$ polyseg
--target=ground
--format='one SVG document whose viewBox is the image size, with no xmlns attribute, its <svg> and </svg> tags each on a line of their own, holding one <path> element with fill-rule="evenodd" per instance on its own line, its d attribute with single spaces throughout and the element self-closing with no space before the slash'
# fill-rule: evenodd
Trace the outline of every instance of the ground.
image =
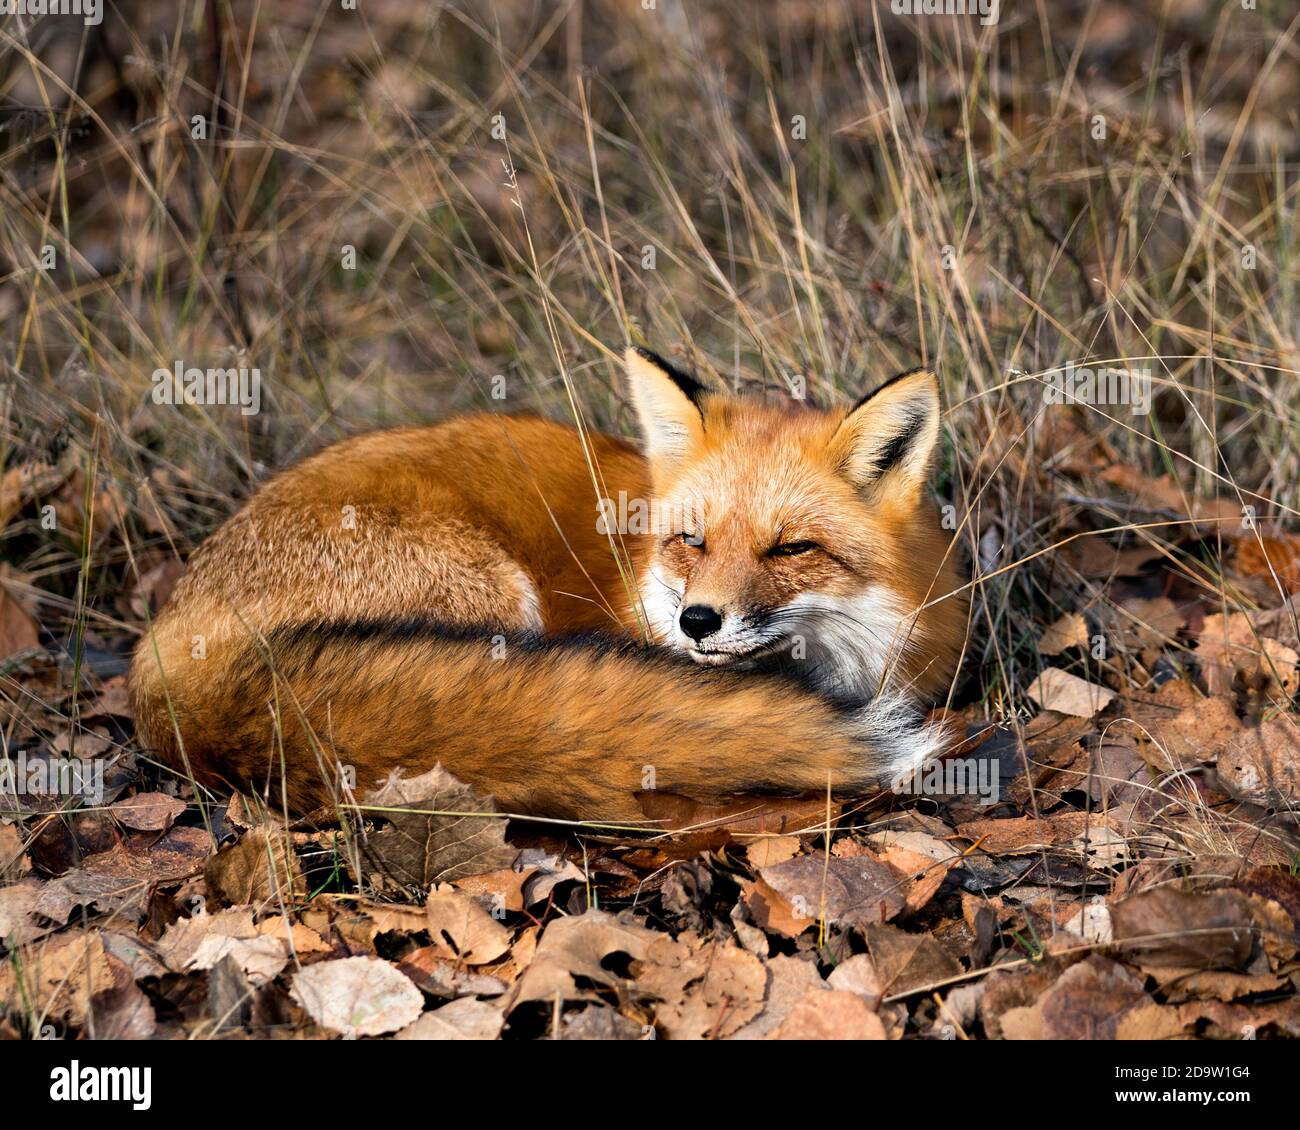
<svg viewBox="0 0 1300 1130">
<path fill-rule="evenodd" d="M 892 13 L 889 5 L 579 2 L 553 5 L 214 1 L 184 6 L 122 2 L 95 24 L 70 15 L 0 20 L 0 724 L 0 1036 L 469 1038 L 1264 1039 L 1300 1035 L 1300 740 L 1297 333 L 1300 45 L 1286 4 L 1004 2 L 996 18 Z M 273 471 L 341 436 L 472 408 L 537 411 L 632 435 L 617 359 L 627 342 L 650 345 L 707 379 L 748 393 L 847 405 L 895 372 L 925 363 L 941 376 L 946 416 L 935 493 L 971 571 L 973 610 L 962 672 L 940 709 L 957 742 L 943 765 L 876 797 L 699 804 L 648 795 L 653 831 L 508 820 L 445 774 L 404 781 L 366 810 L 290 819 L 257 799 L 204 793 L 156 763 L 135 742 L 124 686 L 125 659 L 203 538 Z M 228 404 L 167 404 L 154 373 L 181 365 L 249 370 Z"/>
</svg>

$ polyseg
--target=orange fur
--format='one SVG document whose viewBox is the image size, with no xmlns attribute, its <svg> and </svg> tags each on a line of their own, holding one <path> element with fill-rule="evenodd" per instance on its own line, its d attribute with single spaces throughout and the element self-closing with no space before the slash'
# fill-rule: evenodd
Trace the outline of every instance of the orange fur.
<svg viewBox="0 0 1300 1130">
<path fill-rule="evenodd" d="M 615 437 L 591 436 L 586 450 L 574 428 L 528 416 L 468 415 L 434 427 L 378 432 L 337 444 L 275 478 L 205 542 L 134 657 L 130 680 L 139 733 L 146 744 L 201 783 L 255 788 L 272 781 L 297 810 L 337 797 L 338 764 L 352 766 L 362 792 L 399 767 L 415 772 L 440 759 L 452 773 L 497 796 L 507 810 L 604 819 L 632 819 L 650 766 L 656 788 L 708 797 L 758 790 L 861 789 L 881 776 L 870 727 L 860 715 L 776 672 L 700 670 L 662 650 L 565 639 L 591 630 L 635 637 L 645 604 L 655 636 L 672 643 L 662 618 L 664 581 L 723 604 L 775 608 L 811 591 L 821 600 L 851 600 L 864 585 L 883 585 L 911 610 L 958 587 L 946 536 L 911 476 L 897 468 L 877 485 L 856 481 L 845 452 L 865 449 L 848 416 L 701 395 L 683 405 L 660 364 L 632 354 L 628 370 L 647 435 L 645 456 Z M 898 638 L 880 644 L 894 682 L 925 696 L 950 680 L 964 627 L 964 605 L 953 598 L 901 623 Z M 677 531 L 609 532 L 596 500 L 628 497 L 698 502 L 706 528 L 703 551 L 671 537 Z M 780 559 L 762 556 L 776 535 L 814 540 L 827 551 Z"/>
</svg>

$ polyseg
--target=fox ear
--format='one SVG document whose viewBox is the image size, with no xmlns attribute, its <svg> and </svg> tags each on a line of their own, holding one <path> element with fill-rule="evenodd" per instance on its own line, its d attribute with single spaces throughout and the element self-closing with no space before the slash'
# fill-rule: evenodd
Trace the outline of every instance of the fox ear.
<svg viewBox="0 0 1300 1130">
<path fill-rule="evenodd" d="M 631 346 L 625 353 L 625 362 L 629 387 L 643 433 L 645 455 L 652 462 L 674 461 L 684 457 L 703 435 L 704 423 L 700 401 L 707 388 L 651 351 Z"/>
<path fill-rule="evenodd" d="M 931 370 L 919 369 L 899 374 L 863 398 L 847 414 L 832 441 L 831 454 L 841 472 L 860 489 L 873 489 L 886 484 L 911 496 L 923 488 L 940 431 L 940 402 L 937 377 Z"/>
</svg>

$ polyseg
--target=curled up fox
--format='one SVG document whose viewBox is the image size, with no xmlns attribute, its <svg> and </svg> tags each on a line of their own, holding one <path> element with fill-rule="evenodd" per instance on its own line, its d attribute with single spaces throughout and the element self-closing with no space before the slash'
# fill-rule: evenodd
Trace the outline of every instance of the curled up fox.
<svg viewBox="0 0 1300 1130">
<path fill-rule="evenodd" d="M 966 610 L 952 544 L 925 489 L 941 423 L 937 381 L 929 371 L 902 373 L 845 413 L 714 392 L 647 350 L 626 354 L 627 382 L 643 436 L 642 448 L 534 416 L 471 414 L 432 427 L 379 431 L 335 444 L 272 480 L 198 549 L 169 601 L 137 646 L 129 682 L 141 739 L 188 778 L 208 786 L 264 792 L 271 804 L 300 811 L 345 799 L 345 779 L 362 795 L 399 768 L 412 775 L 440 762 L 458 778 L 496 797 L 502 811 L 591 820 L 639 820 L 638 791 L 648 787 L 707 800 L 748 793 L 864 792 L 899 777 L 939 751 L 941 733 L 923 722 L 922 704 L 949 687 L 966 629 Z M 658 520 L 622 529 L 616 499 L 653 500 Z"/>
</svg>

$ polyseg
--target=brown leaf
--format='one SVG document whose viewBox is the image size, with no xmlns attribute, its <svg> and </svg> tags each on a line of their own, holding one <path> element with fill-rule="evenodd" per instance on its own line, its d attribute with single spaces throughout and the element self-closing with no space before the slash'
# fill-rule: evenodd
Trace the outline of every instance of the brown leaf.
<svg viewBox="0 0 1300 1130">
<path fill-rule="evenodd" d="M 1076 612 L 1064 615 L 1048 626 L 1039 637 L 1038 648 L 1040 654 L 1047 656 L 1056 656 L 1073 647 L 1088 647 L 1090 642 L 1090 632 L 1086 621 L 1082 615 Z"/>
<path fill-rule="evenodd" d="M 1300 538 L 1290 534 L 1266 534 L 1255 530 L 1237 540 L 1236 569 L 1246 576 L 1255 576 L 1272 580 L 1275 575 L 1284 590 L 1290 592 L 1300 591 Z"/>
<path fill-rule="evenodd" d="M 234 843 L 225 846 L 207 861 L 204 871 L 206 890 L 217 905 L 240 906 L 250 904 L 257 908 L 275 906 L 305 897 L 307 884 L 287 833 L 279 825 L 267 824 L 254 828 Z"/>
<path fill-rule="evenodd" d="M 809 992 L 795 1004 L 787 1018 L 773 1034 L 772 1038 L 778 1040 L 883 1040 L 887 1038 L 881 1019 L 857 993 L 832 990 Z"/>
<path fill-rule="evenodd" d="M 1113 961 L 1095 954 L 1067 969 L 1050 989 L 1042 995 L 1037 1006 L 1041 1022 L 1043 1038 L 1078 1040 L 1114 1039 L 1121 1020 L 1129 1011 L 1152 1002 L 1138 978 Z"/>
<path fill-rule="evenodd" d="M 19 825 L 0 822 L 0 879 L 10 878 L 24 873 L 31 869 L 31 862 L 27 855 L 25 838 Z"/>
<path fill-rule="evenodd" d="M 798 857 L 760 871 L 760 881 L 787 903 L 794 919 L 819 920 L 824 916 L 828 923 L 847 928 L 857 928 L 891 919 L 905 907 L 909 880 L 896 870 L 868 855 L 846 858 L 833 856 L 829 859 L 812 855 Z M 755 912 L 754 919 L 757 924 L 764 925 Z"/>
<path fill-rule="evenodd" d="M 427 927 L 434 946 L 468 964 L 479 965 L 494 961 L 509 950 L 510 931 L 488 913 L 474 897 L 447 884 L 433 886 L 426 903 Z"/>
<path fill-rule="evenodd" d="M 1183 892 L 1169 885 L 1142 891 L 1111 906 L 1113 936 L 1117 943 L 1125 943 L 1122 952 L 1144 966 L 1192 969 L 1244 969 L 1253 949 L 1252 923 L 1244 895 L 1229 891 L 1203 893 Z"/>
<path fill-rule="evenodd" d="M 137 918 L 142 912 L 149 892 L 154 884 L 189 876 L 199 872 L 210 848 L 210 837 L 202 829 L 174 828 L 160 839 L 125 840 L 109 850 L 89 857 L 85 862 L 46 884 L 38 895 L 35 910 L 59 923 L 65 922 L 75 906 L 96 907 L 102 911 Z"/>
<path fill-rule="evenodd" d="M 1275 698 L 1288 698 L 1300 688 L 1300 675 L 1297 671 L 1300 655 L 1293 648 L 1279 640 L 1262 636 L 1250 616 L 1238 613 L 1207 615 L 1198 639 L 1196 654 L 1207 688 L 1212 695 L 1232 693 L 1236 685 L 1243 683 L 1248 687 Z"/>
<path fill-rule="evenodd" d="M 384 1035 L 406 1027 L 416 1019 L 423 1009 L 424 998 L 414 984 L 393 965 L 378 958 L 360 956 L 318 962 L 301 970 L 293 978 L 291 995 L 315 1022 L 349 1037 Z"/>
<path fill-rule="evenodd" d="M 1027 689 L 1026 693 L 1044 709 L 1078 717 L 1092 717 L 1107 706 L 1116 694 L 1107 688 L 1091 683 L 1059 668 L 1049 667 L 1043 670 Z"/>
<path fill-rule="evenodd" d="M 953 956 L 930 935 L 906 933 L 890 924 L 867 927 L 866 938 L 871 957 L 879 977 L 883 995 L 888 996 L 904 993 L 960 975 L 962 968 Z"/>
<path fill-rule="evenodd" d="M 13 465 L 0 476 L 0 532 L 5 529 L 15 514 L 24 506 L 58 488 L 71 472 L 73 464 L 67 463 L 62 467 L 56 467 L 40 462 L 27 462 Z"/>
<path fill-rule="evenodd" d="M 866 954 L 855 954 L 838 964 L 827 979 L 827 984 L 834 989 L 853 992 L 863 997 L 873 1011 L 878 1010 L 885 991 L 871 957 Z"/>
<path fill-rule="evenodd" d="M 992 1039 L 1017 1038 L 1027 1031 L 1038 1031 L 1027 1038 L 1041 1038 L 1041 1018 L 1036 1008 L 1038 999 L 1058 979 L 1061 969 L 1060 961 L 1049 956 L 1042 963 L 1005 970 L 995 970 L 985 982 L 985 991 L 979 1003 L 980 1014 L 986 1034 Z M 1011 1033 L 1004 1031 L 1003 1023 L 1010 1016 Z"/>
<path fill-rule="evenodd" d="M 394 1034 L 393 1040 L 474 1040 L 496 1040 L 504 1025 L 504 1014 L 498 1006 L 467 997 L 452 1001 L 432 1011 L 424 1012 L 411 1024 Z"/>
<path fill-rule="evenodd" d="M 539 871 L 535 865 L 517 869 L 507 868 L 454 880 L 452 885 L 461 890 L 502 910 L 517 912 L 523 911 L 525 907 L 524 886 Z"/>
<path fill-rule="evenodd" d="M 1113 463 L 1104 469 L 1099 476 L 1102 481 L 1121 488 L 1132 495 L 1134 501 L 1154 511 L 1165 511 L 1199 521 L 1212 522 L 1222 520 L 1239 522 L 1241 518 L 1240 505 L 1229 498 L 1204 499 L 1186 490 L 1169 473 L 1154 478 L 1147 475 L 1134 465 L 1126 463 Z"/>
<path fill-rule="evenodd" d="M 801 844 L 800 838 L 793 836 L 763 836 L 748 844 L 745 849 L 747 861 L 751 867 L 757 870 L 784 862 L 798 854 Z"/>
<path fill-rule="evenodd" d="M 933 897 L 942 885 L 952 864 L 937 862 L 927 855 L 911 851 L 896 844 L 885 850 L 881 857 L 882 862 L 900 872 L 908 881 L 905 897 L 907 911 L 912 914 L 924 907 Z"/>
<path fill-rule="evenodd" d="M 645 960 L 652 942 L 660 936 L 640 926 L 626 924 L 603 912 L 591 910 L 582 915 L 552 920 L 543 930 L 532 961 L 520 977 L 508 999 L 508 1011 L 525 1002 L 533 1000 L 552 1001 L 558 998 L 567 1001 L 597 999 L 597 994 L 580 982 L 614 988 L 621 982 L 615 967 L 606 961 L 614 954 L 623 954 L 632 960 Z"/>
<path fill-rule="evenodd" d="M 1061 553 L 1083 577 L 1090 579 L 1105 579 L 1138 576 L 1149 562 L 1160 557 L 1160 551 L 1147 545 L 1124 549 L 1120 549 L 1098 537 L 1082 537 L 1064 547 Z"/>
<path fill-rule="evenodd" d="M 1221 784 L 1233 797 L 1266 807 L 1281 804 L 1290 808 L 1300 802 L 1300 733 L 1293 717 L 1280 716 L 1265 720 L 1258 727 L 1241 732 L 1229 745 L 1218 761 L 1218 777 Z"/>
<path fill-rule="evenodd" d="M 0 889 L 0 942 L 4 942 L 10 949 L 40 937 L 49 931 L 39 924 L 36 915 L 36 902 L 42 884 L 38 879 L 30 878 Z"/>
<path fill-rule="evenodd" d="M 686 932 L 678 940 L 617 919 L 593 909 L 583 915 L 553 920 L 544 928 L 533 959 L 517 981 L 507 1001 L 507 1012 L 528 1001 L 589 1000 L 598 996 L 588 984 L 658 999 L 655 1022 L 668 1038 L 726 1038 L 742 1028 L 762 1011 L 766 977 L 762 964 L 753 955 L 734 946 L 703 941 Z M 613 955 L 625 955 L 631 978 L 622 977 L 618 971 L 624 960 Z"/>
<path fill-rule="evenodd" d="M 398 966 L 425 994 L 449 999 L 466 996 L 500 996 L 507 991 L 507 983 L 496 977 L 467 970 L 459 960 L 446 957 L 446 947 L 430 946 L 420 948 L 405 954 Z"/>
<path fill-rule="evenodd" d="M 4 586 L 0 584 L 0 662 L 23 652 L 38 648 L 39 640 L 36 622 L 16 600 L 12 597 Z"/>
<path fill-rule="evenodd" d="M 116 982 L 98 930 L 32 944 L 19 949 L 20 960 L 7 960 L 0 967 L 0 1011 L 53 1020 L 65 1019 L 75 1026 L 84 1025 L 94 993 L 113 987 Z"/>
<path fill-rule="evenodd" d="M 1163 763 L 1148 760 L 1163 772 L 1215 760 L 1243 729 L 1230 698 L 1226 696 L 1202 699 L 1180 711 L 1163 730 L 1154 730 L 1151 735 L 1156 747 L 1160 749 Z"/>
<path fill-rule="evenodd" d="M 115 802 L 108 809 L 120 822 L 133 829 L 144 831 L 164 831 L 172 826 L 176 817 L 186 810 L 185 802 L 160 792 L 141 793 Z"/>
<path fill-rule="evenodd" d="M 956 829 L 960 835 L 978 844 L 980 850 L 990 855 L 1009 855 L 1037 853 L 1045 848 L 1081 844 L 1086 839 L 1101 843 L 1104 833 L 1116 831 L 1110 816 L 1103 813 L 1065 812 L 1038 819 L 1028 817 L 977 820 L 959 824 Z"/>
<path fill-rule="evenodd" d="M 1124 646 L 1135 650 L 1163 646 L 1185 626 L 1185 619 L 1174 603 L 1169 598 L 1161 596 L 1153 598 L 1130 598 L 1119 603 L 1120 614 L 1108 618 L 1107 627 L 1112 637 Z"/>
<path fill-rule="evenodd" d="M 722 804 L 706 804 L 681 795 L 655 790 L 637 792 L 637 800 L 643 812 L 654 824 L 656 830 L 673 834 L 666 846 L 674 857 L 695 855 L 702 851 L 717 850 L 739 838 L 746 841 L 753 836 L 784 836 L 825 829 L 828 816 L 825 797 L 778 798 L 774 797 L 742 798 Z M 841 805 L 832 804 L 829 815 L 832 822 L 839 818 Z"/>
<path fill-rule="evenodd" d="M 793 956 L 777 955 L 765 963 L 767 978 L 763 1008 L 760 1014 L 733 1034 L 731 1038 L 739 1040 L 755 1040 L 767 1038 L 782 1024 L 795 1004 L 811 991 L 827 989 L 814 961 Z"/>
<path fill-rule="evenodd" d="M 91 997 L 87 1028 L 90 1036 L 97 1040 L 144 1040 L 152 1037 L 156 1028 L 156 1017 L 152 1004 L 138 985 L 130 968 L 112 956 L 105 956 L 114 982 L 112 985 L 98 991 Z"/>
<path fill-rule="evenodd" d="M 288 965 L 289 955 L 285 943 L 279 938 L 259 932 L 253 922 L 253 910 L 246 908 L 228 908 L 215 914 L 202 914 L 179 920 L 168 927 L 158 944 L 158 954 L 176 973 L 212 969 L 227 957 L 232 958 L 255 985 L 263 984 L 276 976 Z"/>
<path fill-rule="evenodd" d="M 741 886 L 744 904 L 754 924 L 762 930 L 778 933 L 786 937 L 797 937 L 814 924 L 815 919 L 797 912 L 793 904 L 761 878 L 751 883 L 741 880 Z"/>
<path fill-rule="evenodd" d="M 648 993 L 661 1002 L 655 1010 L 655 1025 L 669 1039 L 728 1038 L 757 1016 L 762 1009 L 767 975 L 759 959 L 735 945 L 704 942 L 687 933 L 677 940 L 661 934 L 651 946 L 643 962 L 633 967 L 635 991 Z"/>
<path fill-rule="evenodd" d="M 498 815 L 493 797 L 478 794 L 437 764 L 430 772 L 406 778 L 395 774 L 380 788 L 367 796 L 366 803 L 380 809 L 388 825 L 362 839 L 363 853 L 371 866 L 400 886 L 427 890 L 431 885 L 509 867 L 519 853 L 505 842 L 505 820 Z"/>
</svg>

